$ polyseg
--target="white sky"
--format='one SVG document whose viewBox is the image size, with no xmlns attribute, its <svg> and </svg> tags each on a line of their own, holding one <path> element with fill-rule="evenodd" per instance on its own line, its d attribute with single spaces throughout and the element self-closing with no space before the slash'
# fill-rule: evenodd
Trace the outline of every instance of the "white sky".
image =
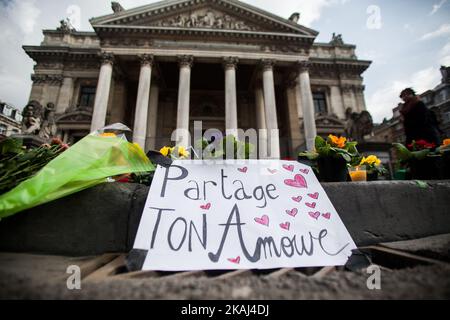
<svg viewBox="0 0 450 320">
<path fill-rule="evenodd" d="M 296 11 L 301 13 L 300 23 L 321 32 L 316 41 L 329 42 L 332 32 L 341 33 L 345 42 L 357 45 L 357 54 L 360 59 L 374 60 L 372 66 L 363 74 L 364 78 L 366 103 L 376 122 L 380 122 L 384 117 L 391 118 L 393 109 L 397 104 L 399 92 L 405 87 L 412 86 L 419 92 L 434 88 L 440 81 L 439 66 L 450 64 L 450 0 L 282 0 L 244 0 L 246 2 L 286 18 Z M 100 0 L 0 0 L 0 99 L 20 108 L 27 103 L 31 86 L 30 75 L 33 71 L 33 61 L 23 52 L 22 45 L 37 45 L 43 40 L 42 29 L 55 29 L 62 18 L 73 16 L 79 9 L 80 19 L 73 24 L 80 25 L 80 30 L 92 30 L 88 21 L 92 17 L 111 13 L 110 1 Z M 123 7 L 130 8 L 155 2 L 151 0 L 119 0 Z"/>
</svg>

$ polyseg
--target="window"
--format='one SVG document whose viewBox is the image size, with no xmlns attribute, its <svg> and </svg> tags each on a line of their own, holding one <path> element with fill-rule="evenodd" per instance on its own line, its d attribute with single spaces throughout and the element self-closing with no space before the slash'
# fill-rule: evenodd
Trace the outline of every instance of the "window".
<svg viewBox="0 0 450 320">
<path fill-rule="evenodd" d="M 6 135 L 7 131 L 7 127 L 6 125 L 0 124 L 0 134 L 5 135 Z"/>
<path fill-rule="evenodd" d="M 0 114 L 3 114 L 5 108 L 5 104 L 0 104 Z"/>
<path fill-rule="evenodd" d="M 87 107 L 92 108 L 94 105 L 95 95 L 96 91 L 96 87 L 87 86 L 83 86 L 80 90 L 80 95 L 79 106 L 82 107 Z"/>
<path fill-rule="evenodd" d="M 325 93 L 319 92 L 315 92 L 317 93 L 313 93 L 313 98 L 315 111 L 316 115 L 318 113 L 327 113 L 327 107 Z"/>
</svg>

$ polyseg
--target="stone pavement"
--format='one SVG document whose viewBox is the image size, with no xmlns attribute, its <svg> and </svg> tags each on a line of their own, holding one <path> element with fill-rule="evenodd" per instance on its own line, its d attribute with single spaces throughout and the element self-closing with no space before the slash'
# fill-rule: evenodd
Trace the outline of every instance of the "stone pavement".
<svg viewBox="0 0 450 320">
<path fill-rule="evenodd" d="M 377 247 L 382 252 L 396 248 L 394 254 L 374 256 L 373 262 L 381 265 L 381 290 L 369 290 L 366 285 L 369 275 L 365 269 L 349 272 L 341 268 L 304 268 L 295 270 L 285 269 L 262 271 L 192 272 L 138 272 L 130 274 L 125 271 L 119 255 L 104 255 L 100 257 L 90 257 L 78 258 L 57 256 L 5 253 L 0 253 L 0 299 L 236 299 L 450 299 L 450 268 L 448 251 L 450 238 L 449 234 L 411 241 L 383 244 Z M 81 290 L 67 290 L 66 281 L 69 276 L 66 272 L 69 265 L 80 265 L 82 272 Z M 430 260 L 416 256 L 419 252 L 424 257 L 428 256 L 439 257 L 439 260 Z"/>
</svg>

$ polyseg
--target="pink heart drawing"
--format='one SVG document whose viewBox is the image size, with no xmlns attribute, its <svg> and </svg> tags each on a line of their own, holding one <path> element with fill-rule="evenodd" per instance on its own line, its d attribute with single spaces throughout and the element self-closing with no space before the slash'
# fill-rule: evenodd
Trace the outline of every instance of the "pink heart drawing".
<svg viewBox="0 0 450 320">
<path fill-rule="evenodd" d="M 238 168 L 238 171 L 243 172 L 241 173 L 246 173 L 248 169 L 247 167 L 242 167 L 244 168 Z"/>
<path fill-rule="evenodd" d="M 240 256 L 236 257 L 238 258 L 230 258 L 227 260 L 233 263 L 238 264 L 240 263 Z"/>
<path fill-rule="evenodd" d="M 309 197 L 317 200 L 319 196 L 319 194 L 320 193 L 316 192 L 313 194 L 308 194 Z"/>
<path fill-rule="evenodd" d="M 278 171 L 275 169 L 268 169 L 270 168 L 266 169 L 272 174 L 276 173 Z"/>
<path fill-rule="evenodd" d="M 261 218 L 256 217 L 255 219 L 254 217 L 255 222 L 256 222 L 262 225 L 268 226 L 269 224 L 269 217 L 267 215 L 263 215 Z"/>
<path fill-rule="evenodd" d="M 284 183 L 289 186 L 299 188 L 307 188 L 307 183 L 305 179 L 301 174 L 296 174 L 298 175 L 295 175 L 294 179 L 288 179 L 284 180 Z"/>
<path fill-rule="evenodd" d="M 319 216 L 320 216 L 320 212 L 316 211 L 318 212 L 309 212 L 309 216 L 317 220 L 318 220 Z"/>
<path fill-rule="evenodd" d="M 314 208 L 313 209 L 316 207 L 316 203 L 314 202 L 312 203 L 305 203 L 306 206 L 310 208 Z"/>
<path fill-rule="evenodd" d="M 329 220 L 331 217 L 331 213 L 327 212 L 327 213 L 322 214 L 322 217 Z"/>
<path fill-rule="evenodd" d="M 207 203 L 206 205 L 201 205 L 200 208 L 204 210 L 209 210 L 211 207 L 211 203 Z"/>
<path fill-rule="evenodd" d="M 305 174 L 308 174 L 309 173 L 309 169 L 300 169 L 299 171 Z"/>
<path fill-rule="evenodd" d="M 289 171 L 293 172 L 294 168 L 294 165 L 283 165 L 283 168 Z"/>
<path fill-rule="evenodd" d="M 288 222 L 284 222 L 286 223 L 281 223 L 280 226 L 282 229 L 289 230 L 290 228 L 290 223 Z"/>
<path fill-rule="evenodd" d="M 302 199 L 302 197 L 300 196 L 296 197 L 292 197 L 292 201 L 293 200 L 296 202 L 300 202 Z"/>
<path fill-rule="evenodd" d="M 298 212 L 297 208 L 295 208 L 291 210 L 286 210 L 286 213 L 291 216 L 294 217 L 298 214 Z"/>
</svg>

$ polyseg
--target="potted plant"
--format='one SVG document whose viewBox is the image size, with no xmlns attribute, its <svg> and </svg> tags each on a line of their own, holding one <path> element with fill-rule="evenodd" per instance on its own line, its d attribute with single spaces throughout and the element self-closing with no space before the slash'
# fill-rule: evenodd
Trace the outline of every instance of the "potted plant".
<svg viewBox="0 0 450 320">
<path fill-rule="evenodd" d="M 394 143 L 393 145 L 396 149 L 400 163 L 409 169 L 411 179 L 417 179 L 430 180 L 439 179 L 440 175 L 439 163 L 443 155 L 439 152 L 435 152 L 436 145 L 434 143 L 430 143 L 424 140 L 417 140 L 419 141 L 414 141 L 406 147 L 400 143 Z"/>
<path fill-rule="evenodd" d="M 450 179 L 450 139 L 444 139 L 442 145 L 436 149 L 435 153 L 441 155 L 440 159 L 439 160 L 440 178 L 443 179 Z"/>
<path fill-rule="evenodd" d="M 387 173 L 387 171 L 381 163 L 381 161 L 374 155 L 370 155 L 362 158 L 359 165 L 362 166 L 366 166 L 367 174 L 367 181 L 374 181 L 378 180 L 379 175 L 383 175 Z"/>
<path fill-rule="evenodd" d="M 338 182 L 347 181 L 348 173 L 348 164 L 357 164 L 361 159 L 356 148 L 357 142 L 350 142 L 344 137 L 338 137 L 330 134 L 326 140 L 319 136 L 316 137 L 315 142 L 315 150 L 311 152 L 306 152 L 298 154 L 301 157 L 306 157 L 310 160 L 316 160 L 318 169 L 320 180 L 326 182 Z"/>
</svg>

